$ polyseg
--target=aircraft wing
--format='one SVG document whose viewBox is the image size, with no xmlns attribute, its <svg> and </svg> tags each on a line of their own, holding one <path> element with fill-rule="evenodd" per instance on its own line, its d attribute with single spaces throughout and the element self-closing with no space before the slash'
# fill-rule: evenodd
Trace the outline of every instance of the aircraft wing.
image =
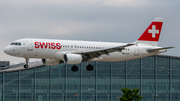
<svg viewBox="0 0 180 101">
<path fill-rule="evenodd" d="M 175 48 L 173 47 L 164 47 L 162 48 L 157 48 L 147 49 L 148 52 L 153 52 L 165 49 Z"/>
<path fill-rule="evenodd" d="M 82 51 L 76 54 L 81 54 L 84 59 L 86 60 L 87 59 L 91 59 L 98 58 L 102 55 L 110 55 L 108 54 L 116 51 L 117 51 L 121 52 L 124 48 L 125 50 L 125 47 L 128 47 L 133 45 L 135 44 L 128 44 L 124 45 L 113 47 L 103 49 L 95 50 L 90 51 L 92 50 L 88 51 Z"/>
</svg>

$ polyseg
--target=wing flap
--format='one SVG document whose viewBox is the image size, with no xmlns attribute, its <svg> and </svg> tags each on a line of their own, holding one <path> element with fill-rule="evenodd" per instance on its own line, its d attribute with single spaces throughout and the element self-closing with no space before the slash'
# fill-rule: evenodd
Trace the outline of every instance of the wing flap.
<svg viewBox="0 0 180 101">
<path fill-rule="evenodd" d="M 81 55 L 85 58 L 90 58 L 91 59 L 100 57 L 102 55 L 110 55 L 108 54 L 116 51 L 117 51 L 121 52 L 124 48 L 125 50 L 125 47 L 128 47 L 133 45 L 135 44 L 126 44 L 124 45 L 113 47 L 102 49 L 95 50 L 89 51 L 83 51 L 76 53 L 79 54 L 83 54 Z"/>
</svg>

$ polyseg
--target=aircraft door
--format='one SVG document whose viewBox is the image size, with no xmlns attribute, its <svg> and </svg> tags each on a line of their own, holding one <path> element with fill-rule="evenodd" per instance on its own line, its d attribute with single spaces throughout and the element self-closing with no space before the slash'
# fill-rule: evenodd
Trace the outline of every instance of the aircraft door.
<svg viewBox="0 0 180 101">
<path fill-rule="evenodd" d="M 32 51 L 33 49 L 33 47 L 32 40 L 28 40 L 27 43 L 27 49 L 28 51 Z"/>
<path fill-rule="evenodd" d="M 134 45 L 134 56 L 138 56 L 139 54 L 139 49 L 137 45 Z"/>
</svg>

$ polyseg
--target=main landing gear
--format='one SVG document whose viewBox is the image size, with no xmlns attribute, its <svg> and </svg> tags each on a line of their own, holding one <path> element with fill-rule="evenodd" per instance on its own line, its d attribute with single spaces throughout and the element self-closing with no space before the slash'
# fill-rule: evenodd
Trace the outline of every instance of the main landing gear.
<svg viewBox="0 0 180 101">
<path fill-rule="evenodd" d="M 93 66 L 90 64 L 89 63 L 86 67 L 86 70 L 91 71 L 93 70 Z"/>
<path fill-rule="evenodd" d="M 92 71 L 93 70 L 93 66 L 90 64 L 89 63 L 86 67 L 87 72 L 88 71 Z M 78 67 L 75 65 L 73 65 L 71 69 L 74 73 L 75 72 L 78 71 Z"/>
<path fill-rule="evenodd" d="M 29 66 L 28 65 L 29 58 L 25 58 L 26 62 L 26 65 L 25 63 L 24 67 L 26 70 Z"/>
<path fill-rule="evenodd" d="M 78 71 L 78 67 L 75 65 L 73 65 L 71 69 L 73 71 Z"/>
</svg>

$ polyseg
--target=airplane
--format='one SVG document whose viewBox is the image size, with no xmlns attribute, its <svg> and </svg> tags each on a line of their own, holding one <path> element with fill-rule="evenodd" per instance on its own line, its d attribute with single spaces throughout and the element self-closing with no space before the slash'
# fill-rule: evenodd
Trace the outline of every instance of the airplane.
<svg viewBox="0 0 180 101">
<path fill-rule="evenodd" d="M 25 58 L 26 62 L 26 63 L 23 68 L 28 68 L 28 64 L 29 58 L 40 58 L 44 64 L 44 65 L 51 66 L 57 65 L 61 63 L 71 64 L 73 65 L 71 69 L 73 71 L 78 71 L 78 66 L 77 68 L 76 64 L 80 64 L 82 62 L 88 62 L 88 64 L 85 68 L 89 71 L 93 71 L 93 66 L 89 63 L 92 61 L 101 61 L 110 62 L 123 61 L 135 59 L 154 55 L 165 52 L 169 49 L 175 47 L 161 47 L 157 46 L 158 44 L 159 39 L 163 22 L 163 18 L 159 17 L 156 17 L 149 26 L 139 38 L 139 39 L 132 43 L 119 43 L 107 42 L 85 41 L 64 40 L 46 39 L 26 38 L 17 40 L 13 42 L 9 45 L 4 48 L 4 52 L 9 55 L 17 57 L 21 57 Z"/>
</svg>

